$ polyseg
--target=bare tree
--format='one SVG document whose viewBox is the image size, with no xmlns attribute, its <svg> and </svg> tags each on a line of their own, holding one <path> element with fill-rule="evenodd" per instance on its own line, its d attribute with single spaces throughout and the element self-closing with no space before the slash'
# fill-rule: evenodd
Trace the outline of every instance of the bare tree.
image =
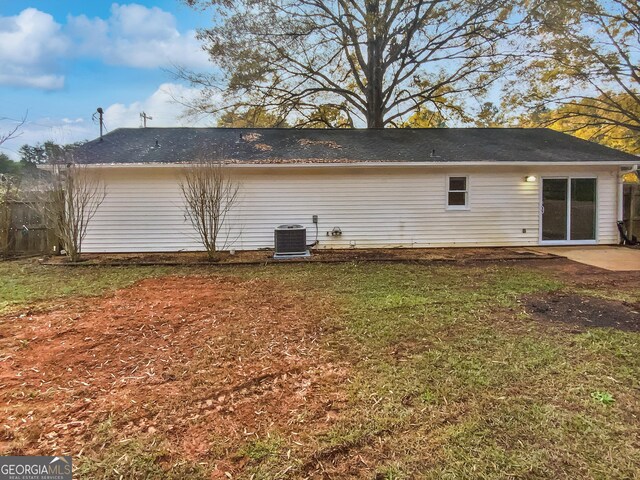
<svg viewBox="0 0 640 480">
<path fill-rule="evenodd" d="M 241 108 L 263 108 L 284 118 L 293 113 L 294 118 L 308 119 L 320 105 L 327 105 L 349 119 L 359 119 L 372 129 L 400 123 L 406 116 L 420 107 L 462 115 L 464 97 L 482 94 L 497 79 L 505 61 L 504 48 L 501 43 L 519 24 L 510 20 L 517 3 L 489 0 L 262 0 L 183 0 L 193 6 L 214 6 L 218 19 L 215 25 L 198 33 L 213 61 L 223 73 L 222 77 L 183 70 L 177 74 L 204 90 L 196 102 L 186 102 L 194 113 L 218 113 Z"/>
<path fill-rule="evenodd" d="M 204 161 L 185 167 L 180 182 L 180 187 L 185 200 L 185 215 L 196 230 L 210 259 L 214 260 L 218 259 L 218 252 L 228 246 L 229 235 L 222 237 L 224 229 L 229 232 L 227 222 L 229 213 L 238 200 L 239 185 L 229 174 L 227 169 L 221 162 L 211 161 Z"/>
<path fill-rule="evenodd" d="M 96 173 L 89 171 L 88 167 L 71 163 L 66 165 L 54 165 L 51 182 L 43 195 L 42 204 L 51 226 L 54 232 L 61 242 L 66 254 L 74 263 L 80 259 L 83 241 L 86 235 L 88 226 L 106 196 L 106 186 Z"/>
<path fill-rule="evenodd" d="M 20 129 L 25 124 L 26 120 L 26 115 L 22 119 L 16 122 L 15 126 L 8 131 L 0 134 L 0 146 L 7 141 L 17 137 L 21 134 Z M 10 120 L 5 118 L 0 118 L 0 120 Z"/>
</svg>

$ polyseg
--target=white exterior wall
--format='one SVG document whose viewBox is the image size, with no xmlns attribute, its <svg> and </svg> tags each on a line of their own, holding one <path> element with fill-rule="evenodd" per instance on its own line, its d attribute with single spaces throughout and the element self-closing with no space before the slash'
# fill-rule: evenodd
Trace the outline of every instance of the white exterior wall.
<svg viewBox="0 0 640 480">
<path fill-rule="evenodd" d="M 319 217 L 319 248 L 349 248 L 351 241 L 358 247 L 522 246 L 539 244 L 541 177 L 598 177 L 598 211 L 597 242 L 601 244 L 617 243 L 616 215 L 617 203 L 617 168 L 585 166 L 575 167 L 511 167 L 489 166 L 480 167 L 424 166 L 409 167 L 307 166 L 290 167 L 264 166 L 260 167 L 237 167 L 233 170 L 241 186 L 239 202 L 230 218 L 235 230 L 229 235 L 236 250 L 273 247 L 273 228 L 281 224 L 294 223 L 306 226 L 308 244 L 316 240 L 312 214 Z M 84 252 L 147 252 L 202 250 L 197 235 L 184 215 L 183 200 L 178 183 L 180 169 L 173 167 L 136 167 L 112 166 L 94 169 L 107 185 L 108 195 L 91 222 L 83 246 Z M 469 210 L 446 210 L 447 175 L 469 176 Z M 338 237 L 326 236 L 336 226 L 344 233 Z M 527 175 L 537 175 L 537 182 L 529 183 L 524 180 Z"/>
</svg>

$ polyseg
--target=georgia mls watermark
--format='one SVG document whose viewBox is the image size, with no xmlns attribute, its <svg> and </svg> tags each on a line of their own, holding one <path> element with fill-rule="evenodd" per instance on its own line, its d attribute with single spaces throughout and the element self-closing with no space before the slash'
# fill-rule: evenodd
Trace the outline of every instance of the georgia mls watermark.
<svg viewBox="0 0 640 480">
<path fill-rule="evenodd" d="M 0 456 L 0 480 L 72 480 L 72 461 L 70 456 Z"/>
</svg>

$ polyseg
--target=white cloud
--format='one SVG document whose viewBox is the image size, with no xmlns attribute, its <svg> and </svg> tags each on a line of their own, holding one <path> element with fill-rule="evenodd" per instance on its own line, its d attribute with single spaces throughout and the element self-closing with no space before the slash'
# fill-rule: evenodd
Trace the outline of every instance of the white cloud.
<svg viewBox="0 0 640 480">
<path fill-rule="evenodd" d="M 144 111 L 154 119 L 148 122 L 148 126 L 163 127 L 188 126 L 207 126 L 207 121 L 195 121 L 182 118 L 184 107 L 175 100 L 179 100 L 183 102 L 195 99 L 200 93 L 199 89 L 190 88 L 183 85 L 171 83 L 164 83 L 150 96 L 144 100 L 125 105 L 120 103 L 114 104 L 105 109 L 104 118 L 108 128 L 113 129 L 114 125 L 118 127 L 140 127 L 140 119 L 139 114 Z"/>
<path fill-rule="evenodd" d="M 153 127 L 200 126 L 210 126 L 210 122 L 206 119 L 197 120 L 188 120 L 183 118 L 184 107 L 173 99 L 180 99 L 184 101 L 194 99 L 200 94 L 200 90 L 173 83 L 161 84 L 148 98 L 128 104 L 115 103 L 104 108 L 104 122 L 109 131 L 124 127 L 140 127 L 140 121 L 139 114 L 143 111 L 154 118 L 147 125 Z M 46 117 L 27 121 L 21 131 L 21 135 L 7 142 L 0 147 L 0 152 L 8 154 L 13 158 L 17 158 L 17 152 L 22 144 L 33 144 L 50 140 L 60 143 L 69 143 L 97 138 L 100 130 L 90 117 L 84 118 L 52 118 Z M 0 132 L 8 131 L 16 122 L 5 120 L 0 120 Z"/>
<path fill-rule="evenodd" d="M 74 124 L 83 123 L 85 119 L 81 118 L 71 119 L 67 118 L 63 118 L 62 121 L 65 124 Z"/>
<path fill-rule="evenodd" d="M 50 15 L 33 8 L 27 8 L 17 15 L 9 17 L 0 17 L 0 63 L 2 67 L 0 71 L 0 84 L 24 86 L 48 90 L 60 89 L 64 84 L 64 77 L 57 73 L 57 61 L 69 51 L 69 41 L 61 30 L 61 26 Z"/>
<path fill-rule="evenodd" d="M 177 32 L 175 19 L 173 15 L 164 11 L 157 7 L 148 8 L 144 6 L 136 4 L 121 5 L 113 4 L 111 8 L 111 21 L 113 30 L 116 36 L 124 38 L 139 38 L 149 40 L 163 40 L 173 37 L 179 37 L 179 33 Z"/>
<path fill-rule="evenodd" d="M 18 159 L 18 151 L 21 145 L 27 144 L 32 145 L 46 141 L 51 140 L 62 144 L 71 143 L 93 137 L 90 123 L 84 119 L 71 123 L 65 122 L 69 119 L 62 119 L 46 117 L 42 117 L 32 120 L 27 118 L 27 122 L 20 128 L 18 136 L 4 143 L 0 148 L 0 153 L 4 153 L 15 159 Z M 15 126 L 15 121 L 10 121 L 4 120 L 0 122 L 0 132 L 10 131 L 10 127 Z"/>
<path fill-rule="evenodd" d="M 195 37 L 195 31 L 179 32 L 176 26 L 176 20 L 173 15 L 157 7 L 148 8 L 137 4 L 120 5 L 112 4 L 110 17 L 106 20 L 98 18 L 90 19 L 84 15 L 68 18 L 68 31 L 81 54 L 91 57 L 99 57 L 108 64 L 142 68 L 153 68 L 177 65 L 193 68 L 203 68 L 209 65 L 208 57 Z"/>
<path fill-rule="evenodd" d="M 52 90 L 63 88 L 65 79 L 60 68 L 61 60 L 73 58 L 85 58 L 98 59 L 110 65 L 144 68 L 170 67 L 174 65 L 198 69 L 209 67 L 208 57 L 195 37 L 196 33 L 192 30 L 181 32 L 177 29 L 176 20 L 172 14 L 157 7 L 150 8 L 136 4 L 112 4 L 109 19 L 89 18 L 84 15 L 68 17 L 65 25 L 60 24 L 49 14 L 33 8 L 27 8 L 16 16 L 0 17 L 0 85 L 7 85 Z"/>
<path fill-rule="evenodd" d="M 9 73 L 0 72 L 0 85 L 34 88 L 44 90 L 58 90 L 64 87 L 65 78 L 63 75 L 47 74 L 41 74 L 37 73 L 37 67 L 32 69 L 23 66 L 17 67 L 9 64 L 5 64 Z"/>
</svg>

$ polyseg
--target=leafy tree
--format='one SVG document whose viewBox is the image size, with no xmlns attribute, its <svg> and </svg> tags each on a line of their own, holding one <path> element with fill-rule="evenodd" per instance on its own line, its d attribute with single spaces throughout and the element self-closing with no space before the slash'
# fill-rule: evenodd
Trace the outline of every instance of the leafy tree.
<svg viewBox="0 0 640 480">
<path fill-rule="evenodd" d="M 413 113 L 406 121 L 400 125 L 404 128 L 447 128 L 446 120 L 440 112 L 435 112 L 422 108 Z"/>
<path fill-rule="evenodd" d="M 259 105 L 269 110 L 281 111 L 296 118 L 310 118 L 320 105 L 338 106 L 345 117 L 356 119 L 373 128 L 396 125 L 419 107 L 440 110 L 462 111 L 462 102 L 465 96 L 482 94 L 497 77 L 504 64 L 500 44 L 516 27 L 508 22 L 517 2 L 497 2 L 492 0 L 255 0 L 183 0 L 189 5 L 199 7 L 213 6 L 219 21 L 198 33 L 214 63 L 223 73 L 222 77 L 183 70 L 176 72 L 183 78 L 204 89 L 204 95 L 190 106 L 194 112 L 216 113 Z M 212 100 L 220 91 L 224 100 L 220 105 Z"/>
<path fill-rule="evenodd" d="M 25 144 L 19 149 L 20 161 L 26 164 L 37 165 L 49 163 L 56 163 L 64 160 L 68 158 L 70 153 L 84 142 L 78 142 L 70 144 L 62 145 L 49 140 L 32 146 Z"/>
<path fill-rule="evenodd" d="M 479 111 L 475 118 L 475 125 L 478 127 L 485 128 L 500 127 L 505 125 L 506 121 L 505 115 L 500 109 L 500 108 L 491 102 L 484 102 L 481 106 Z"/>
<path fill-rule="evenodd" d="M 263 107 L 251 107 L 246 109 L 239 109 L 225 112 L 219 119 L 217 123 L 217 127 L 254 128 L 267 128 L 280 127 L 285 128 L 289 126 L 285 119 L 278 115 L 270 113 Z"/>
<path fill-rule="evenodd" d="M 339 105 L 324 104 L 318 106 L 309 112 L 303 112 L 303 116 L 297 120 L 295 127 L 314 128 L 354 128 L 353 118 L 350 116 L 349 112 Z"/>
<path fill-rule="evenodd" d="M 4 153 L 0 153 L 0 174 L 5 174 L 14 175 L 18 174 L 20 170 L 21 164 L 12 160 Z"/>
<path fill-rule="evenodd" d="M 590 132 L 596 132 L 596 136 L 623 137 L 637 137 L 640 133 L 640 10 L 637 0 L 566 0 L 550 2 L 526 0 L 532 22 L 529 51 L 532 59 L 524 63 L 516 81 L 512 85 L 513 94 L 510 98 L 511 102 L 539 108 L 545 105 L 560 106 L 554 113 L 555 126 L 562 125 L 565 119 L 572 130 L 580 126 Z M 524 93 L 520 87 L 525 82 L 528 88 Z"/>
<path fill-rule="evenodd" d="M 32 178 L 46 176 L 46 173 L 38 170 L 34 164 L 28 163 L 21 161 L 14 161 L 6 155 L 0 152 L 0 174 L 4 174 L 6 176 L 17 180 L 23 177 L 30 177 Z"/>
<path fill-rule="evenodd" d="M 636 131 L 617 125 L 603 125 L 591 122 L 592 118 L 611 114 L 611 112 L 599 112 L 599 103 L 586 98 L 577 107 L 573 105 L 562 105 L 555 109 L 542 108 L 520 118 L 520 125 L 524 127 L 546 127 L 574 135 L 578 137 L 635 154 L 640 154 L 640 136 Z M 581 114 L 588 112 L 588 116 Z"/>
<path fill-rule="evenodd" d="M 44 147 L 40 144 L 32 146 L 25 144 L 20 147 L 19 152 L 21 162 L 33 164 L 37 165 L 47 163 Z"/>
</svg>

